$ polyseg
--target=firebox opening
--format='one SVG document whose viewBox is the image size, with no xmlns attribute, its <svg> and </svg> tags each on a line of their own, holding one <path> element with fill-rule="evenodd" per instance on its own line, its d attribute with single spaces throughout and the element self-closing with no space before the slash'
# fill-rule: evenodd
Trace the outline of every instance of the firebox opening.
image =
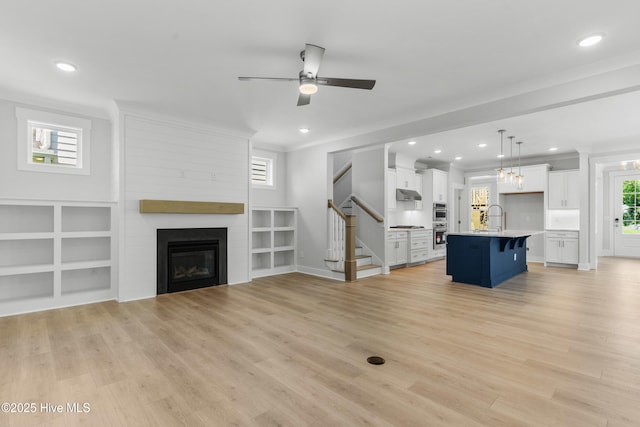
<svg viewBox="0 0 640 427">
<path fill-rule="evenodd" d="M 227 283 L 226 240 L 227 228 L 208 228 L 204 229 L 157 229 L 158 254 L 157 265 L 157 294 L 176 292 Z"/>
</svg>

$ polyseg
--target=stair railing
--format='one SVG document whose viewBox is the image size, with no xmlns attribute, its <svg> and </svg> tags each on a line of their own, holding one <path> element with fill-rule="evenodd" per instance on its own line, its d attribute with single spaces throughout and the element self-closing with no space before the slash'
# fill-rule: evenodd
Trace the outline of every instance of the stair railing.
<svg viewBox="0 0 640 427">
<path fill-rule="evenodd" d="M 344 214 L 329 198 L 328 202 L 329 214 L 329 255 L 332 260 L 344 265 L 345 281 L 349 282 L 356 280 L 357 268 L 357 264 L 355 256 L 355 243 L 356 239 L 355 224 L 355 215 Z"/>
<path fill-rule="evenodd" d="M 358 206 L 368 215 L 372 218 L 377 222 L 380 223 L 384 222 L 384 219 L 380 216 L 378 215 L 362 201 L 355 196 L 356 195 L 351 195 L 350 200 L 351 200 Z"/>
</svg>

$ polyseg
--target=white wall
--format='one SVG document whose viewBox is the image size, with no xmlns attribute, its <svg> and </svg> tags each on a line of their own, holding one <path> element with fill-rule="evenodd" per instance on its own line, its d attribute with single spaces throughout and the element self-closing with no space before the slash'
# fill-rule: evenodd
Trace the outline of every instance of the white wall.
<svg viewBox="0 0 640 427">
<path fill-rule="evenodd" d="M 354 151 L 352 158 L 352 183 L 353 193 L 369 207 L 381 217 L 385 217 L 385 169 L 386 151 L 385 147 L 377 147 L 372 149 Z M 385 259 L 385 242 L 384 223 L 378 223 L 367 214 L 355 206 L 352 213 L 356 215 L 356 230 L 357 238 L 363 243 L 376 255 L 381 259 Z"/>
<path fill-rule="evenodd" d="M 112 141 L 110 124 L 108 120 L 75 113 L 32 105 L 19 104 L 12 101 L 0 100 L 0 144 L 2 151 L 0 158 L 0 190 L 0 198 L 9 199 L 14 199 L 82 201 L 113 201 Z M 91 151 L 91 171 L 90 175 L 82 175 L 25 171 L 17 169 L 17 131 L 16 106 L 83 118 L 91 121 Z"/>
<path fill-rule="evenodd" d="M 329 177 L 333 170 L 333 162 L 328 162 L 328 154 L 325 147 L 318 146 L 308 148 L 288 153 L 287 170 L 287 191 L 289 200 L 295 201 L 295 205 L 299 208 L 298 223 L 298 270 L 312 274 L 325 275 L 328 271 L 324 261 L 328 247 L 327 242 L 327 200 L 332 197 L 328 193 L 331 187 Z"/>
<path fill-rule="evenodd" d="M 133 113 L 121 112 L 119 120 L 121 124 L 120 141 L 122 169 L 120 175 L 122 192 L 120 197 L 122 216 L 120 232 L 121 241 L 119 257 L 120 264 L 118 293 L 120 301 L 151 297 L 156 295 L 156 229 L 161 228 L 222 227 L 228 228 L 228 284 L 245 282 L 249 280 L 248 212 L 249 186 L 249 143 L 246 137 L 232 135 L 202 126 L 170 122 L 166 120 L 142 117 Z M 245 214 L 237 215 L 139 214 L 139 203 L 140 199 L 156 199 L 245 203 Z"/>
<path fill-rule="evenodd" d="M 533 193 L 529 194 L 508 194 L 503 196 L 503 205 L 506 221 L 506 230 L 538 230 L 543 231 L 545 228 L 544 219 L 544 193 Z M 544 234 L 537 234 L 527 238 L 527 256 L 528 260 L 536 262 L 544 262 Z"/>
<path fill-rule="evenodd" d="M 263 207 L 277 207 L 288 206 L 286 190 L 286 165 L 287 153 L 257 148 L 252 148 L 252 155 L 255 156 L 274 160 L 274 186 L 269 188 L 262 186 L 252 186 L 251 191 L 251 205 Z"/>
</svg>

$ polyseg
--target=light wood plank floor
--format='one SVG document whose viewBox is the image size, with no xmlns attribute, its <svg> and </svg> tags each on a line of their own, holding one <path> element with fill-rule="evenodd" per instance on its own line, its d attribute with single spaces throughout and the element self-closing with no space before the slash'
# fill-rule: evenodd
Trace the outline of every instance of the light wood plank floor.
<svg viewBox="0 0 640 427">
<path fill-rule="evenodd" d="M 256 280 L 249 284 L 211 288 L 121 304 L 113 302 L 0 318 L 0 402 L 37 403 L 36 414 L 0 414 L 0 425 L 224 426 L 230 425 L 339 426 L 636 426 L 640 425 L 640 260 L 602 258 L 598 271 L 585 272 L 530 263 L 530 270 L 491 290 L 452 282 L 444 273 L 444 262 L 436 262 L 346 284 L 300 274 L 291 274 Z M 39 405 L 46 403 L 66 406 L 67 402 L 89 403 L 90 413 L 45 413 Z M 367 364 L 366 357 L 379 354 L 388 362 L 380 367 Z"/>
</svg>

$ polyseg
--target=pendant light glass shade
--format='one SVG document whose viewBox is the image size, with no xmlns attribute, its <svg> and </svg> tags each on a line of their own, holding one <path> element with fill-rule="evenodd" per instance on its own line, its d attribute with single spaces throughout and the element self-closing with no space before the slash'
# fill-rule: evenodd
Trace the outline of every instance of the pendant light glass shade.
<svg viewBox="0 0 640 427">
<path fill-rule="evenodd" d="M 509 136 L 510 142 L 510 169 L 508 173 L 507 174 L 507 180 L 509 184 L 514 184 L 515 179 L 515 175 L 513 171 L 513 142 L 514 136 Z"/>
<path fill-rule="evenodd" d="M 503 168 L 503 135 L 505 131 L 504 129 L 502 129 L 497 131 L 500 135 L 500 168 L 496 171 L 497 173 L 496 177 L 499 184 L 500 183 L 504 183 L 505 181 L 505 171 Z"/>
<path fill-rule="evenodd" d="M 523 188 L 523 178 L 524 178 L 521 171 L 521 146 L 523 143 L 522 141 L 518 141 L 516 144 L 518 145 L 518 174 L 516 177 L 516 183 L 518 190 L 522 190 Z"/>
</svg>

